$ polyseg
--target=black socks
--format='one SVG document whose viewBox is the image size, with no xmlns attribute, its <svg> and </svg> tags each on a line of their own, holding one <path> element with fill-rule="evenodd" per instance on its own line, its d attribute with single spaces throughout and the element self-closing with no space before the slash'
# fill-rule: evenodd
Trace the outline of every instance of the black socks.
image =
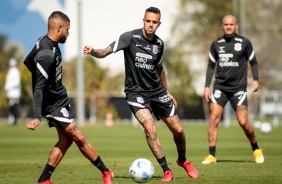
<svg viewBox="0 0 282 184">
<path fill-rule="evenodd" d="M 253 151 L 257 149 L 259 149 L 257 142 L 253 143 L 251 143 L 252 149 Z"/>
<path fill-rule="evenodd" d="M 164 172 L 169 171 L 171 171 L 168 166 L 167 163 L 165 156 L 159 159 L 157 159 L 158 162 L 162 168 Z"/>
<path fill-rule="evenodd" d="M 100 157 L 98 155 L 98 158 L 94 161 L 91 163 L 98 168 L 101 172 L 108 171 L 110 170 L 104 165 L 104 164 Z"/>
<path fill-rule="evenodd" d="M 216 147 L 217 146 L 210 146 L 209 149 L 209 154 L 215 157 Z"/>
<path fill-rule="evenodd" d="M 48 164 L 46 164 L 46 165 L 38 181 L 38 182 L 42 182 L 47 180 L 50 179 L 50 178 L 52 174 L 55 169 L 56 168 Z"/>
<path fill-rule="evenodd" d="M 178 152 L 178 160 L 180 163 L 184 163 L 186 160 L 186 155 L 185 157 L 186 151 L 187 150 L 177 150 Z"/>
</svg>

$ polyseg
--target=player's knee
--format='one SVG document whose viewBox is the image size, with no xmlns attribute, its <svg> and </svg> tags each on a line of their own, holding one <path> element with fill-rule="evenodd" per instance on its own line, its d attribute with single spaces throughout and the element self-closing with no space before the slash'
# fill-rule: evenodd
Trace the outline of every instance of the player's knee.
<svg viewBox="0 0 282 184">
<path fill-rule="evenodd" d="M 220 119 L 220 116 L 216 114 L 211 114 L 210 117 L 210 121 L 209 119 L 210 124 L 215 125 L 215 126 L 219 123 Z"/>
<path fill-rule="evenodd" d="M 244 128 L 249 128 L 247 127 L 252 126 L 247 119 L 242 119 L 244 120 L 239 120 L 239 122 L 240 126 Z"/>
<path fill-rule="evenodd" d="M 174 129 L 173 128 L 172 132 L 174 135 L 181 136 L 184 134 L 184 131 L 182 127 L 178 127 L 180 128 Z"/>
<path fill-rule="evenodd" d="M 73 138 L 75 139 L 73 139 L 78 146 L 82 146 L 85 145 L 86 141 L 87 142 L 86 138 L 82 135 L 78 136 Z"/>
<path fill-rule="evenodd" d="M 72 144 L 74 142 L 70 139 L 65 139 L 63 140 L 59 140 L 52 150 L 52 154 L 56 157 L 60 156 L 61 153 L 63 156 Z"/>
</svg>

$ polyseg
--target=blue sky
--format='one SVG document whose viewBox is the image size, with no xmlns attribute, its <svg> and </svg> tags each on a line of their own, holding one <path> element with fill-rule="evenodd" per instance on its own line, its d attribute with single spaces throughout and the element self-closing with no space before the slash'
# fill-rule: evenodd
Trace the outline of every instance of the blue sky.
<svg viewBox="0 0 282 184">
<path fill-rule="evenodd" d="M 41 4 L 43 8 L 44 6 L 43 2 L 48 2 L 59 4 L 63 7 L 64 5 L 64 0 L 50 0 L 46 1 L 42 0 L 0 0 L 0 33 L 7 37 L 8 42 L 16 42 L 20 44 L 24 48 L 25 52 L 29 52 L 32 48 L 36 40 L 41 36 L 47 34 L 47 26 L 46 17 L 43 16 L 43 13 L 40 8 L 36 8 L 36 4 Z M 53 10 L 46 10 L 50 12 Z M 33 4 L 34 8 L 31 8 Z"/>
<path fill-rule="evenodd" d="M 47 20 L 52 11 L 59 10 L 65 12 L 71 19 L 70 35 L 64 45 L 59 44 L 65 61 L 77 56 L 79 52 L 82 52 L 84 44 L 90 45 L 96 48 L 104 48 L 117 39 L 119 35 L 126 31 L 143 27 L 142 19 L 144 15 L 145 9 L 151 6 L 157 6 L 162 12 L 162 24 L 156 33 L 165 41 L 168 37 L 169 27 L 171 23 L 171 14 L 176 6 L 177 1 L 173 0 L 114 0 L 81 0 L 82 14 L 82 26 L 78 27 L 77 13 L 78 11 L 77 4 L 78 0 L 0 0 L 0 34 L 6 35 L 9 42 L 15 42 L 21 45 L 26 53 L 30 52 L 34 45 L 37 39 L 47 33 Z M 123 52 L 118 52 L 117 54 L 113 54 L 104 59 L 100 63 L 102 67 L 108 67 L 114 74 L 123 70 Z M 82 44 L 79 49 L 78 42 L 78 30 L 82 31 Z"/>
</svg>

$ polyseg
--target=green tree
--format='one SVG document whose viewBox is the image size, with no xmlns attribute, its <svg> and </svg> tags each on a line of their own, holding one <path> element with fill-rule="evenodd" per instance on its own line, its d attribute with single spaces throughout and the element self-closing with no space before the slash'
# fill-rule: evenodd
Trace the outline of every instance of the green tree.
<svg viewBox="0 0 282 184">
<path fill-rule="evenodd" d="M 235 13 L 239 26 L 238 33 L 248 38 L 252 41 L 257 58 L 259 62 L 260 72 L 260 84 L 262 88 L 277 90 L 281 90 L 280 84 L 282 80 L 281 70 L 282 66 L 281 62 L 282 58 L 281 48 L 282 32 L 282 22 L 279 20 L 282 15 L 282 0 L 273 0 L 271 1 L 265 0 L 187 0 L 178 0 L 178 11 L 174 18 L 174 19 L 171 31 L 172 39 L 167 42 L 169 52 L 168 57 L 171 58 L 176 58 L 186 64 L 190 73 L 187 77 L 192 77 L 190 81 L 193 83 L 198 79 L 199 75 L 203 75 L 204 71 L 192 69 L 195 63 L 190 60 L 196 60 L 199 65 L 207 64 L 207 58 L 211 41 L 215 39 L 223 34 L 220 24 L 224 15 Z M 186 76 L 179 76 L 180 79 Z M 204 64 L 200 62 L 204 60 Z M 239 6 L 232 6 L 237 4 Z"/>
<path fill-rule="evenodd" d="M 0 82 L 1 80 L 0 85 L 0 109 L 6 108 L 7 106 L 7 104 L 5 94 L 4 87 L 7 70 L 7 57 L 5 53 L 4 52 L 4 47 L 6 43 L 6 37 L 4 35 L 0 35 Z"/>
<path fill-rule="evenodd" d="M 111 110 L 117 119 L 117 114 L 115 109 L 111 106 L 108 106 L 108 100 L 111 96 L 117 92 L 119 92 L 123 89 L 123 85 L 124 75 L 122 74 L 118 74 L 114 76 L 109 76 L 109 69 L 100 67 L 99 62 L 95 58 L 87 56 L 83 60 L 84 75 L 85 97 L 85 106 L 87 110 L 91 103 L 95 103 L 96 108 L 97 112 L 96 111 L 97 118 L 102 119 L 106 116 L 107 111 Z M 77 91 L 77 81 L 76 83 L 77 72 L 76 68 L 77 64 L 77 58 L 74 58 L 71 60 L 63 63 L 63 82 L 66 87 L 70 93 Z M 76 98 L 73 99 L 76 101 Z"/>
<path fill-rule="evenodd" d="M 196 105 L 201 103 L 199 96 L 204 91 L 205 72 L 208 59 L 208 54 L 211 41 L 222 35 L 220 27 L 222 17 L 226 14 L 232 14 L 232 0 L 215 0 L 217 1 L 209 0 L 178 0 L 178 11 L 173 18 L 173 23 L 171 27 L 171 33 L 170 40 L 166 42 L 166 47 L 165 51 L 164 64 L 166 69 L 170 92 L 174 95 L 181 107 L 181 104 L 190 105 Z M 179 107 L 179 113 L 182 114 L 182 109 Z"/>
<path fill-rule="evenodd" d="M 222 18 L 226 15 L 235 13 L 239 26 L 238 33 L 248 38 L 252 41 L 255 52 L 259 63 L 260 73 L 260 84 L 261 88 L 265 88 L 271 90 L 281 90 L 282 74 L 281 76 L 282 62 L 281 44 L 282 36 L 282 22 L 279 20 L 282 15 L 282 0 L 276 0 L 268 1 L 266 0 L 178 0 L 178 11 L 174 16 L 173 23 L 171 27 L 171 35 L 170 40 L 166 42 L 166 61 L 165 63 L 168 75 L 169 84 L 171 91 L 180 102 L 193 105 L 194 101 L 195 90 L 200 95 L 199 91 L 203 93 L 204 87 L 205 75 L 209 51 L 211 42 L 224 34 L 221 29 Z M 251 70 L 249 70 L 250 76 L 249 82 L 252 82 Z M 198 68 L 194 66 L 203 66 Z M 199 83 L 200 86 L 194 85 Z M 237 4 L 239 6 L 232 6 Z"/>
<path fill-rule="evenodd" d="M 253 45 L 259 63 L 260 69 L 260 82 L 261 88 L 264 88 L 268 90 L 282 90 L 281 86 L 282 78 L 281 72 L 282 68 L 282 55 L 281 51 L 282 31 L 282 23 L 281 19 L 282 13 L 282 0 L 273 0 L 269 1 L 263 0 L 255 1 L 257 0 L 245 0 L 244 7 L 245 5 L 245 11 L 243 19 L 245 23 L 242 31 L 246 36 L 252 40 Z"/>
</svg>

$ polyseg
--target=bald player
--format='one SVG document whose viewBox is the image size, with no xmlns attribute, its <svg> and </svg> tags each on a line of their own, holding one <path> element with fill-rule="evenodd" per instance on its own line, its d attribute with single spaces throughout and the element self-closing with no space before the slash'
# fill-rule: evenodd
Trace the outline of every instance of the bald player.
<svg viewBox="0 0 282 184">
<path fill-rule="evenodd" d="M 224 35 L 213 41 L 210 48 L 209 59 L 206 75 L 206 80 L 204 94 L 205 99 L 210 105 L 210 116 L 208 130 L 209 154 L 202 162 L 202 164 L 209 164 L 216 163 L 217 159 L 215 154 L 216 152 L 216 144 L 218 136 L 218 127 L 223 111 L 225 105 L 229 100 L 236 114 L 238 122 L 250 143 L 253 153 L 254 158 L 256 163 L 263 163 L 264 159 L 262 149 L 259 148 L 253 127 L 248 118 L 247 82 L 247 76 L 248 62 L 250 65 L 252 70 L 253 80 L 252 82 L 253 92 L 256 92 L 259 88 L 259 84 L 258 63 L 250 40 L 237 34 L 238 24 L 234 15 L 225 15 L 221 25 Z M 210 88 L 212 77 L 215 72 L 215 79 L 212 91 Z"/>
<path fill-rule="evenodd" d="M 69 101 L 66 88 L 62 84 L 62 59 L 60 49 L 57 43 L 64 43 L 69 35 L 70 21 L 67 15 L 59 11 L 55 11 L 48 17 L 48 31 L 47 35 L 40 37 L 32 50 L 25 59 L 24 63 L 31 73 L 32 75 L 32 82 L 34 101 L 34 117 L 27 125 L 28 129 L 33 130 L 40 125 L 41 120 L 44 116 L 48 121 L 49 127 L 55 127 L 58 134 L 58 141 L 52 149 L 49 155 L 48 160 L 42 173 L 38 180 L 38 184 L 52 184 L 50 177 L 73 142 L 76 144 L 82 154 L 95 166 L 102 172 L 104 184 L 112 184 L 113 172 L 108 169 L 105 165 L 95 149 L 87 140 L 79 128 L 74 122 L 73 115 Z"/>
</svg>

